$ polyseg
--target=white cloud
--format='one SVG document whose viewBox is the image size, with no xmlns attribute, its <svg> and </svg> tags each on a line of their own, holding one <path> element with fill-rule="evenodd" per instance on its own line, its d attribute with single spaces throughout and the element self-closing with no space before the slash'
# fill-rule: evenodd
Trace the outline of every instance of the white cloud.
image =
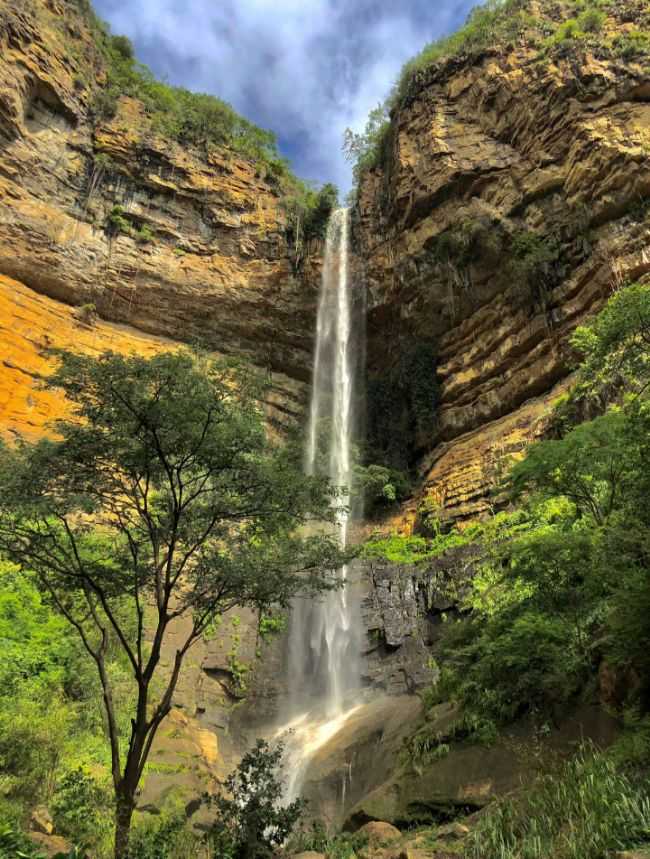
<svg viewBox="0 0 650 859">
<path fill-rule="evenodd" d="M 128 34 L 136 44 L 137 55 L 171 82 L 218 95 L 251 120 L 276 132 L 297 173 L 307 178 L 335 182 L 345 191 L 350 185 L 350 170 L 340 150 L 345 127 L 363 128 L 368 111 L 386 96 L 403 63 L 426 43 L 460 24 L 473 0 L 400 0 L 227 0 L 142 0 L 137 5 L 125 0 L 95 0 L 99 13 L 109 21 L 114 32 Z"/>
</svg>

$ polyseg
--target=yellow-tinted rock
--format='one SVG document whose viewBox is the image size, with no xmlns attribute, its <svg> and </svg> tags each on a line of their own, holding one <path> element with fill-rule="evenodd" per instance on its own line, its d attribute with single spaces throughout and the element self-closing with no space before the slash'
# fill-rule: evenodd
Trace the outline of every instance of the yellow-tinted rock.
<svg viewBox="0 0 650 859">
<path fill-rule="evenodd" d="M 93 318 L 88 322 L 82 321 L 83 314 L 69 306 L 34 292 L 19 282 L 0 275 L 0 422 L 0 432 L 5 435 L 18 435 L 33 440 L 43 435 L 49 424 L 66 414 L 66 404 L 62 395 L 55 391 L 41 389 L 39 385 L 54 368 L 56 361 L 43 351 L 50 348 L 63 348 L 90 354 L 97 354 L 109 350 L 125 354 L 152 355 L 161 350 L 175 348 L 173 341 L 139 332 L 131 328 Z"/>
</svg>

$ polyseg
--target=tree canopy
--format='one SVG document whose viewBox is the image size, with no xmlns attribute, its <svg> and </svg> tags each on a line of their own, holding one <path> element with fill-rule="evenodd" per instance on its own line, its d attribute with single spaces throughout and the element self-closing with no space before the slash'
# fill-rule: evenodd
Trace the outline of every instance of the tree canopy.
<svg viewBox="0 0 650 859">
<path fill-rule="evenodd" d="M 116 857 L 125 855 L 134 798 L 156 731 L 170 709 L 184 656 L 217 616 L 234 606 L 286 606 L 296 593 L 314 593 L 335 586 L 329 571 L 341 564 L 342 554 L 335 538 L 324 534 L 307 536 L 303 526 L 313 521 L 333 520 L 336 492 L 326 480 L 302 476 L 299 452 L 268 440 L 258 404 L 259 388 L 252 377 L 235 368 L 181 351 L 144 358 L 105 353 L 98 358 L 59 353 L 60 365 L 46 385 L 63 390 L 72 407 L 72 415 L 54 425 L 56 435 L 32 445 L 25 442 L 0 450 L 0 548 L 13 562 L 31 570 L 44 594 L 78 633 L 99 674 L 108 727 L 117 813 Z M 134 690 L 130 737 L 122 738 L 106 657 L 112 642 L 122 650 L 130 667 Z M 161 654 L 171 627 L 180 618 L 190 619 L 172 657 L 169 671 L 161 669 Z"/>
</svg>

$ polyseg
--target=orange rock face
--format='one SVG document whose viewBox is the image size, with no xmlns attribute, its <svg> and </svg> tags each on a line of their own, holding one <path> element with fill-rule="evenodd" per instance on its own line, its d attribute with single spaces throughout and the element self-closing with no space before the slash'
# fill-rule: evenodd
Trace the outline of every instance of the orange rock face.
<svg viewBox="0 0 650 859">
<path fill-rule="evenodd" d="M 92 318 L 84 321 L 85 314 L 71 307 L 36 293 L 15 280 L 0 275 L 0 431 L 7 436 L 19 435 L 32 441 L 42 436 L 52 422 L 66 413 L 66 400 L 55 392 L 41 389 L 38 384 L 51 372 L 55 362 L 43 352 L 49 348 L 63 348 L 93 354 L 109 351 L 147 356 L 164 349 L 175 348 L 175 344 L 168 340 L 139 332 L 133 328 Z"/>
</svg>

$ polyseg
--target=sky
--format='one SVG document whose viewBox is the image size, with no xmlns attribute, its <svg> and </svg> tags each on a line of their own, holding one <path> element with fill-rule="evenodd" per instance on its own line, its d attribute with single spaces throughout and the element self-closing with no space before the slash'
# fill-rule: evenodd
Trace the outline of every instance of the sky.
<svg viewBox="0 0 650 859">
<path fill-rule="evenodd" d="M 385 98 L 404 63 L 429 42 L 459 27 L 477 0 L 137 0 L 94 0 L 95 9 L 115 33 L 128 35 L 134 43 L 138 59 L 150 66 L 156 75 L 170 83 L 219 96 L 248 119 L 276 133 L 282 154 L 289 158 L 295 174 L 320 183 L 332 181 L 345 193 L 351 185 L 350 166 L 345 160 L 341 147 L 345 127 L 362 130 L 369 110 Z"/>
</svg>

